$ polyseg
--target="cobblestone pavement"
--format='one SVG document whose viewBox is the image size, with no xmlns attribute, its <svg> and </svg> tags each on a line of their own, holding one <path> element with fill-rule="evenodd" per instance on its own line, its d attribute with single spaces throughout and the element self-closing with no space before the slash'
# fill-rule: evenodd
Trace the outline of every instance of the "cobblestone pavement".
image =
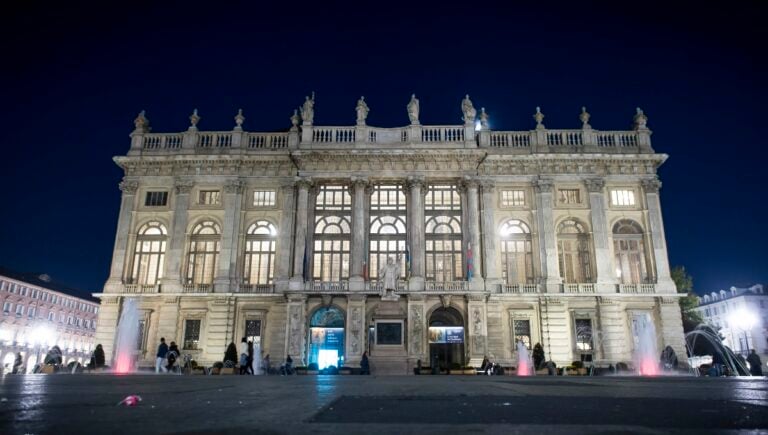
<svg viewBox="0 0 768 435">
<path fill-rule="evenodd" d="M 0 434 L 76 433 L 107 434 L 126 433 L 289 433 L 294 434 L 423 433 L 712 433 L 749 430 L 768 433 L 768 383 L 765 378 L 740 378 L 718 379 L 703 378 L 553 377 L 417 376 L 404 377 L 348 376 L 242 376 L 101 375 L 46 375 L 6 376 L 0 379 Z M 139 394 L 143 399 L 137 407 L 115 406 L 129 394 Z"/>
</svg>

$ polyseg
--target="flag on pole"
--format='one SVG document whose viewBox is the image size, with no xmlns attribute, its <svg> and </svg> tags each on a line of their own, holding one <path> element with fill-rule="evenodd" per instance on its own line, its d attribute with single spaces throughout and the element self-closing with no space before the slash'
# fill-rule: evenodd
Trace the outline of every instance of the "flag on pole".
<svg viewBox="0 0 768 435">
<path fill-rule="evenodd" d="M 472 279 L 474 271 L 473 261 L 473 257 L 472 252 L 471 243 L 467 243 L 467 279 L 468 281 Z"/>
</svg>

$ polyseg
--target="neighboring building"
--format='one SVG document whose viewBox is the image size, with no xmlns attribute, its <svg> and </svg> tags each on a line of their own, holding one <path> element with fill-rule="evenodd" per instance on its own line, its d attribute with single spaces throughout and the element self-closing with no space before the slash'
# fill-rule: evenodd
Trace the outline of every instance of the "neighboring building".
<svg viewBox="0 0 768 435">
<path fill-rule="evenodd" d="M 668 156 L 653 151 L 646 116 L 638 108 L 633 131 L 597 131 L 588 124 L 589 113 L 581 112 L 581 129 L 549 130 L 542 124 L 544 116 L 537 108 L 534 131 L 491 131 L 484 108 L 478 116 L 468 97 L 462 103 L 464 124 L 429 127 L 418 122 L 418 99 L 408 103 L 409 126 L 379 129 L 365 125 L 368 107 L 361 98 L 355 127 L 315 126 L 313 95 L 293 117 L 291 130 L 280 133 L 243 132 L 241 112 L 232 131 L 201 132 L 196 110 L 186 133 L 151 133 L 143 111 L 136 120 L 128 155 L 114 158 L 125 173 L 111 273 L 102 294 L 99 338 L 110 358 L 122 299 L 140 298 L 141 314 L 138 359 L 150 366 L 160 337 L 176 341 L 201 364 L 221 361 L 227 344 L 248 335 L 277 363 L 289 353 L 299 365 L 311 363 L 357 365 L 366 349 L 378 373 L 408 373 L 417 361 L 478 365 L 485 354 L 502 364 L 516 364 L 515 342 L 542 343 L 547 356 L 561 365 L 579 359 L 603 364 L 630 361 L 640 329 L 654 327 L 658 351 L 670 344 L 680 356 L 685 354 L 678 295 L 670 277 L 656 171 Z M 400 255 L 399 301 L 382 300 L 379 273 L 387 259 Z"/>
<path fill-rule="evenodd" d="M 763 284 L 757 284 L 747 288 L 741 288 L 731 287 L 728 291 L 722 290 L 698 297 L 699 305 L 695 310 L 699 313 L 704 321 L 717 329 L 724 338 L 723 343 L 733 350 L 746 356 L 749 350 L 754 349 L 763 356 L 761 360 L 765 362 L 768 355 L 768 294 L 764 293 Z"/>
<path fill-rule="evenodd" d="M 89 362 L 91 353 L 95 346 L 94 339 L 97 323 L 99 305 L 93 301 L 73 296 L 74 290 L 51 281 L 50 277 L 46 275 L 23 274 L 0 268 L 0 303 L 2 307 L 0 318 L 0 360 L 5 371 L 10 371 L 13 365 L 16 353 L 21 352 L 27 372 L 31 372 L 37 362 L 42 360 L 50 347 L 57 344 L 62 351 L 64 362 L 79 361 L 82 365 Z"/>
</svg>

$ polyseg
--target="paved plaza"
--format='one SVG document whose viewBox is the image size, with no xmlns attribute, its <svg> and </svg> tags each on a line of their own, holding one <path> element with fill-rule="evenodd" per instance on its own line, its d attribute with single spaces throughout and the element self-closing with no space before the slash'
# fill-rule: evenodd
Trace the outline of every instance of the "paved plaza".
<svg viewBox="0 0 768 435">
<path fill-rule="evenodd" d="M 535 377 L 435 376 L 384 377 L 368 376 L 266 376 L 79 375 L 4 376 L 0 382 L 0 434 L 77 433 L 264 433 L 325 433 L 329 434 L 388 433 L 712 433 L 756 429 L 768 432 L 768 382 L 763 378 L 712 379 L 708 378 Z M 139 394 L 144 400 L 136 407 L 115 406 L 128 394 Z"/>
</svg>

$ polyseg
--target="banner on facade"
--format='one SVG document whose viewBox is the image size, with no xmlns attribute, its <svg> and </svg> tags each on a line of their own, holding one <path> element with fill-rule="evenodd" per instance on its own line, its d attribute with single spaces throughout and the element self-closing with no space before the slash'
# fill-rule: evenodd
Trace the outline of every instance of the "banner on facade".
<svg viewBox="0 0 768 435">
<path fill-rule="evenodd" d="M 429 327 L 429 340 L 430 344 L 438 344 L 442 343 L 453 344 L 457 344 L 464 343 L 464 327 Z"/>
</svg>

